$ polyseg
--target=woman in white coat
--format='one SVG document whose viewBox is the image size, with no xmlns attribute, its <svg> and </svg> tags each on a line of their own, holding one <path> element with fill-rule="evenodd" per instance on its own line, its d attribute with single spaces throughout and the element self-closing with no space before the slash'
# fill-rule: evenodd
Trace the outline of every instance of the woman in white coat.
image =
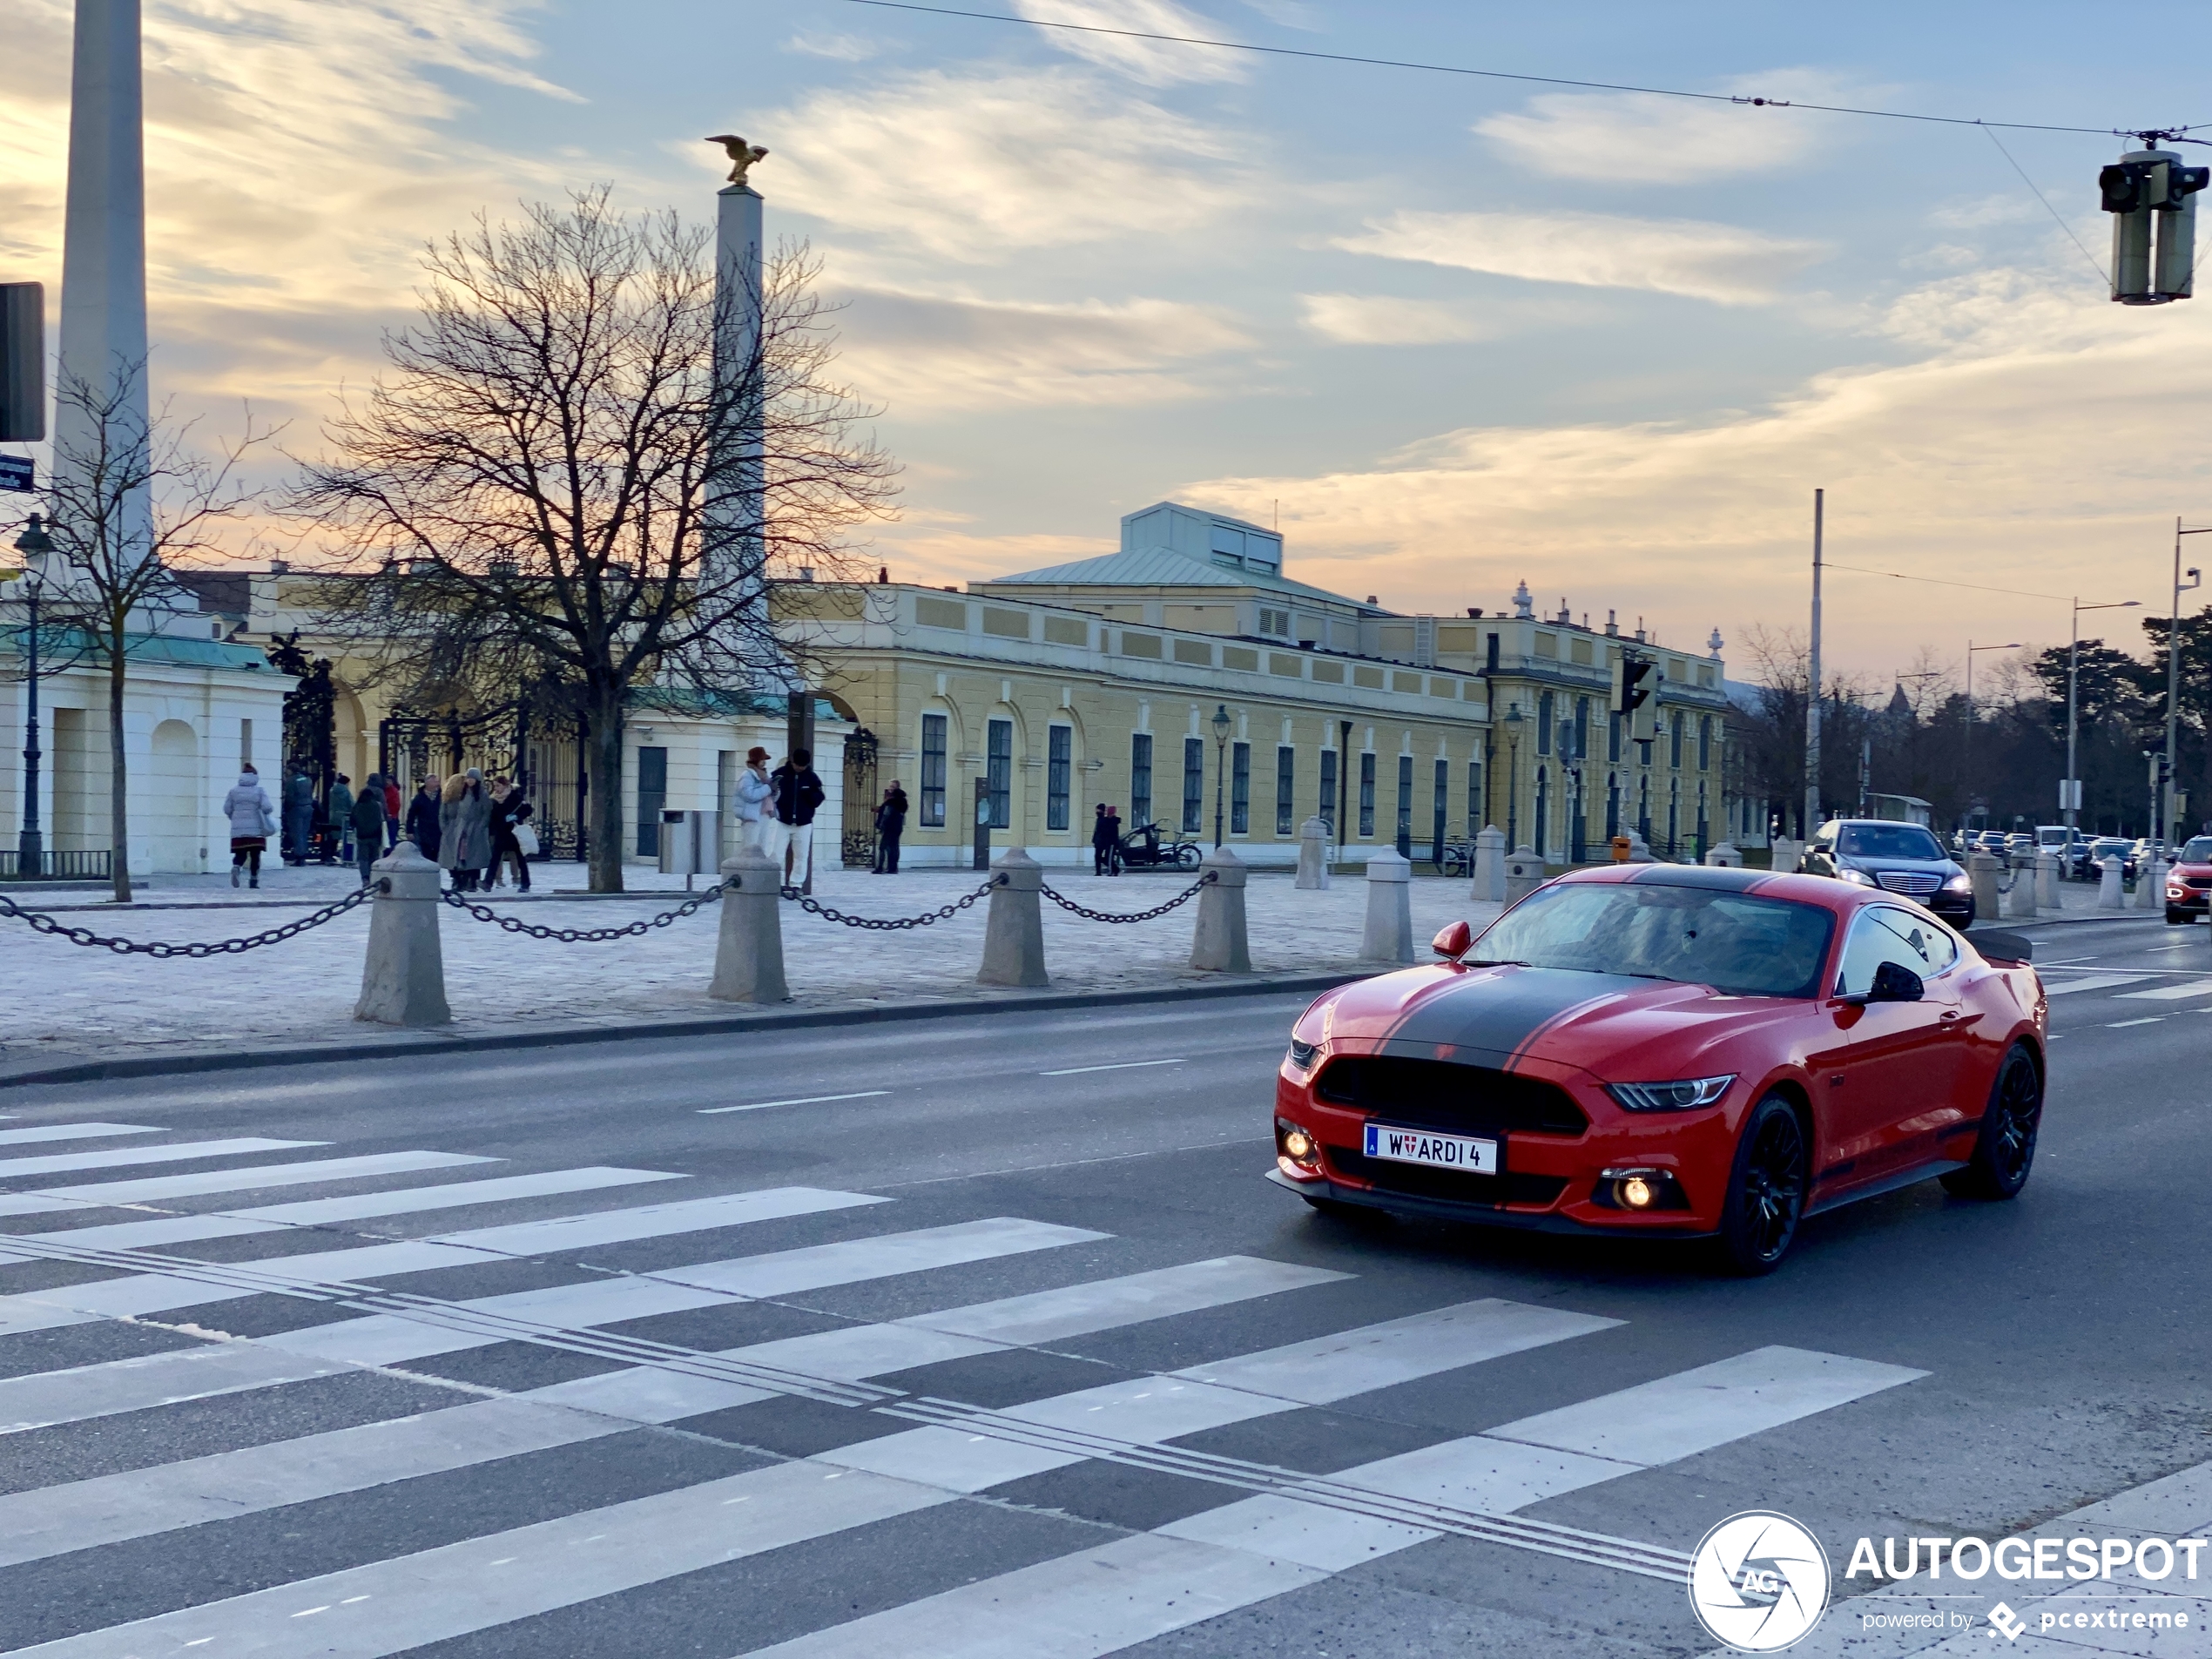
<svg viewBox="0 0 2212 1659">
<path fill-rule="evenodd" d="M 226 793 L 223 808 L 230 824 L 232 856 L 231 880 L 233 887 L 238 887 L 242 867 L 250 872 L 250 886 L 258 889 L 261 858 L 268 836 L 277 826 L 275 803 L 250 762 L 244 765 L 237 784 Z"/>
<path fill-rule="evenodd" d="M 748 751 L 745 767 L 740 772 L 736 786 L 734 808 L 739 828 L 741 846 L 765 851 L 765 830 L 770 819 L 770 803 L 774 789 L 767 772 L 768 750 L 756 745 Z"/>
</svg>

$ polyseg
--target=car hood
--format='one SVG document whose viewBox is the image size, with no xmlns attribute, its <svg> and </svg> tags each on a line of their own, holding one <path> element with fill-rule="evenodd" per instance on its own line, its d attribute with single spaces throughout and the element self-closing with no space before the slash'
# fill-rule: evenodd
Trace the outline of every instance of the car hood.
<svg viewBox="0 0 2212 1659">
<path fill-rule="evenodd" d="M 1929 860 L 1853 853 L 1839 855 L 1838 862 L 1842 867 L 1857 868 L 1870 873 L 1888 871 L 1927 873 L 1945 878 L 1962 873 L 1962 867 L 1949 858 Z"/>
<path fill-rule="evenodd" d="M 1462 969 L 1440 966 L 1404 970 L 1348 985 L 1315 1006 L 1321 1029 L 1302 1021 L 1300 1033 L 1366 1052 L 1501 1068 L 1531 1059 L 1580 1068 L 1602 1080 L 1648 1081 L 1698 1076 L 1702 1057 L 1743 1034 L 1801 1015 L 1804 1005 L 1795 999 L 1723 995 L 1700 985 L 1576 970 L 1501 967 Z"/>
</svg>

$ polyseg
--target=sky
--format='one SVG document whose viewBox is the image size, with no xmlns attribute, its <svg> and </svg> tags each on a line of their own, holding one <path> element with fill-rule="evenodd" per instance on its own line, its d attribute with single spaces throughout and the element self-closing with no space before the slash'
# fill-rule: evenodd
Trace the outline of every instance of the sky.
<svg viewBox="0 0 2212 1659">
<path fill-rule="evenodd" d="M 881 411 L 876 432 L 905 464 L 901 511 L 868 552 L 901 580 L 961 583 L 1109 550 L 1120 515 L 1170 496 L 1282 527 L 1290 575 L 1409 612 L 1501 608 L 1524 579 L 1543 610 L 1644 624 L 1673 645 L 1805 625 L 1813 489 L 1827 490 L 1826 658 L 1869 682 L 1986 644 L 2064 644 L 2071 596 L 2167 606 L 2175 517 L 2212 525 L 2212 481 L 2196 448 L 2212 402 L 2212 299 L 2155 308 L 2111 305 L 2095 172 L 2126 146 L 2109 128 L 2212 122 L 2193 50 L 2126 48 L 2094 11 L 2058 5 L 1483 4 L 1304 0 L 975 0 L 974 10 L 1328 53 L 2092 131 L 2004 131 L 1224 51 L 826 0 L 145 0 L 150 287 L 157 395 L 233 429 L 242 398 L 310 453 L 339 395 L 377 374 L 381 332 L 408 320 L 426 239 L 603 181 L 627 205 L 709 218 L 726 162 L 700 135 L 737 131 L 772 152 L 753 172 L 772 235 L 808 242 L 840 312 L 842 377 Z M 68 91 L 69 0 L 15 0 L 0 71 L 0 279 L 46 280 L 57 320 Z M 2140 650 L 2140 631 L 2091 616 L 2084 626 Z"/>
</svg>

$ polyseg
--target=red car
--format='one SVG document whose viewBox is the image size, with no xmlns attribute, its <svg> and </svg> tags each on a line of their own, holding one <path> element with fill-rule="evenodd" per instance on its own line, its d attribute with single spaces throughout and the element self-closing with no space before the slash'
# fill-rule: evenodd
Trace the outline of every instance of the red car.
<svg viewBox="0 0 2212 1659">
<path fill-rule="evenodd" d="M 2208 912 L 2208 897 L 2212 895 L 2212 836 L 2199 836 L 2189 839 L 2179 851 L 2166 876 L 2165 917 L 2168 924 L 2186 924 Z"/>
<path fill-rule="evenodd" d="M 1540 887 L 1474 939 L 1464 921 L 1447 926 L 1434 943 L 1441 961 L 1345 985 L 1318 998 L 1297 1022 L 1276 1088 L 1274 1179 L 1325 1211 L 1359 1208 L 1558 1231 L 1712 1238 L 1737 1271 L 1764 1273 L 1780 1263 L 1804 1216 L 1936 1175 L 1957 1196 L 2003 1200 L 2020 1191 L 2033 1163 L 2044 1090 L 2047 1003 L 2019 934 L 1959 934 L 1909 900 L 1817 877 L 1648 864 L 1576 871 Z"/>
</svg>

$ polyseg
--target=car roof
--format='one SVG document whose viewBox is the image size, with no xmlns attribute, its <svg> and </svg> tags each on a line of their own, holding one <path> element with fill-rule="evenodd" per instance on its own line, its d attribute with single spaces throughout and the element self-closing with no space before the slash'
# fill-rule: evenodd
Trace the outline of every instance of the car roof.
<svg viewBox="0 0 2212 1659">
<path fill-rule="evenodd" d="M 1879 897 L 1898 897 L 1883 891 L 1866 889 L 1824 877 L 1726 867 L 1654 864 L 1599 865 L 1571 871 L 1556 880 L 1564 883 L 1633 883 L 1740 892 L 1816 904 L 1839 912 L 1855 908 L 1858 904 Z"/>
</svg>

